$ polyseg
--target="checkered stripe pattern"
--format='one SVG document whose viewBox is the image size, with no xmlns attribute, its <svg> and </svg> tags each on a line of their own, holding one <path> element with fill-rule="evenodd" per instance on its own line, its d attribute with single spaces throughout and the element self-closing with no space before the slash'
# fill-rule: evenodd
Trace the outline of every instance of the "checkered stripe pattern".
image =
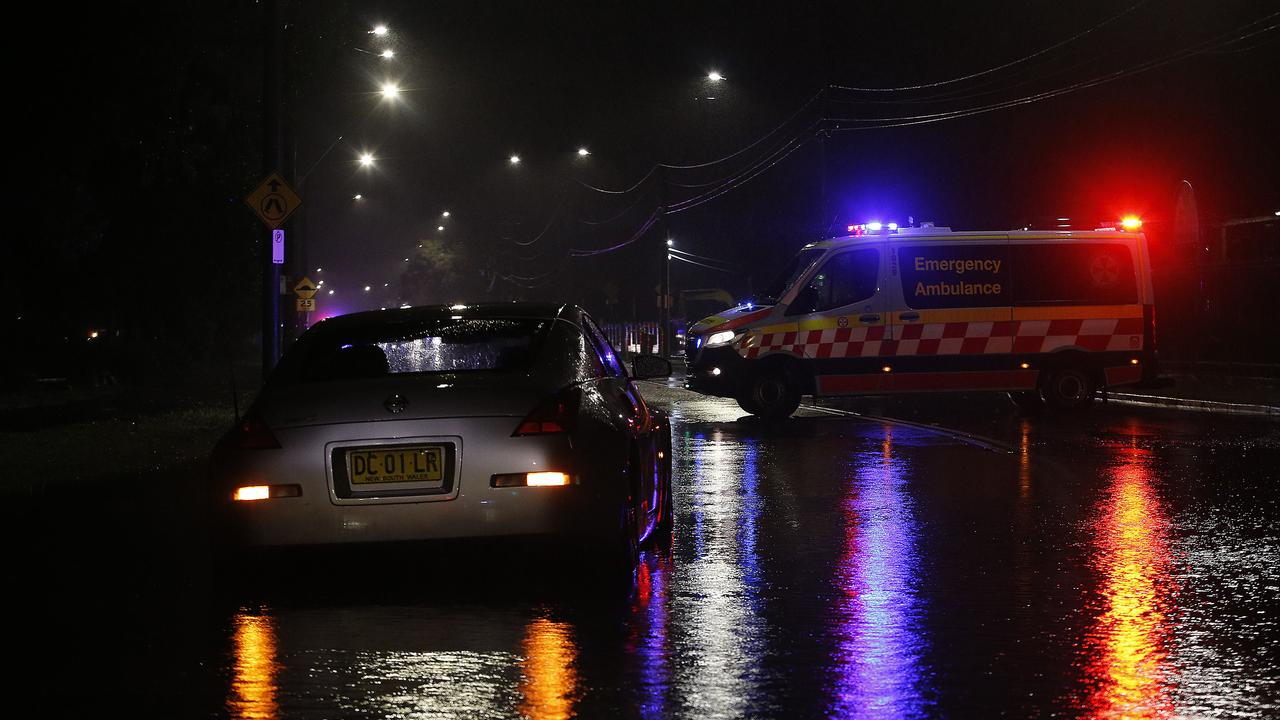
<svg viewBox="0 0 1280 720">
<path fill-rule="evenodd" d="M 1136 351 L 1142 348 L 1142 322 L 1140 318 L 1080 319 L 929 323 L 896 326 L 896 338 L 886 337 L 886 326 L 749 334 L 737 344 L 738 353 L 749 359 L 776 352 L 785 352 L 804 358 L 823 358 L 973 354 L 1042 353 L 1065 347 L 1077 347 L 1092 351 Z"/>
</svg>

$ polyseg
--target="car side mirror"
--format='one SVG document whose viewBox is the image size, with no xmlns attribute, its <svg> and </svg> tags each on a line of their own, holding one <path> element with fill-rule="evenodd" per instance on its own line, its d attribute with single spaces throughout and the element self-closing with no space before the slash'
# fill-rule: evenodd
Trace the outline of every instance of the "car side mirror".
<svg viewBox="0 0 1280 720">
<path fill-rule="evenodd" d="M 632 364 L 632 378 L 637 379 L 662 378 L 669 377 L 673 371 L 671 363 L 665 359 L 655 355 L 639 354 L 634 357 Z"/>
</svg>

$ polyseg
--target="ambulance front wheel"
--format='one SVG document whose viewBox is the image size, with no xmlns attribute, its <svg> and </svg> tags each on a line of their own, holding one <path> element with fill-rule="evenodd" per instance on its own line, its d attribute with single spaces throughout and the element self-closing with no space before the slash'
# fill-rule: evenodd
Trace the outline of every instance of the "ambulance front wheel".
<svg viewBox="0 0 1280 720">
<path fill-rule="evenodd" d="M 1083 410 L 1092 405 L 1097 389 L 1093 376 L 1086 371 L 1075 367 L 1063 367 L 1048 372 L 1043 379 L 1040 389 L 1044 402 L 1054 409 L 1070 411 Z"/>
<path fill-rule="evenodd" d="M 782 419 L 790 416 L 798 407 L 801 397 L 801 392 L 798 381 L 784 367 L 776 366 L 758 369 L 750 375 L 742 394 L 738 396 L 737 401 L 742 409 L 754 415 L 767 419 Z"/>
</svg>

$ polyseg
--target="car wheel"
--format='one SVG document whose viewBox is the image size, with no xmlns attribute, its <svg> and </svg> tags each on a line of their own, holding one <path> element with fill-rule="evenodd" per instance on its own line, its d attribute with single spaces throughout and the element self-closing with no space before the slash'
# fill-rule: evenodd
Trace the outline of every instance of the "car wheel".
<svg viewBox="0 0 1280 720">
<path fill-rule="evenodd" d="M 738 400 L 740 407 L 753 414 L 763 418 L 775 420 L 789 417 L 799 405 L 801 394 L 798 384 L 784 368 L 775 366 L 760 369 L 750 375 L 744 394 Z"/>
<path fill-rule="evenodd" d="M 1049 406 L 1057 410 L 1076 411 L 1085 409 L 1091 405 L 1096 394 L 1096 385 L 1091 375 L 1082 369 L 1074 367 L 1066 367 L 1053 370 L 1048 373 L 1042 385 L 1041 390 L 1044 400 Z"/>
</svg>

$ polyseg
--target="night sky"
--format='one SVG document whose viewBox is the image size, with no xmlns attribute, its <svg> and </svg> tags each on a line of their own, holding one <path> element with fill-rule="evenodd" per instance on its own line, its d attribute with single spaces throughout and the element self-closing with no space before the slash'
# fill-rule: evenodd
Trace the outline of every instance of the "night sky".
<svg viewBox="0 0 1280 720">
<path fill-rule="evenodd" d="M 285 228 L 307 242 L 306 273 L 325 266 L 329 311 L 420 301 L 557 297 L 651 314 L 667 234 L 681 249 L 733 266 L 729 274 L 674 262 L 673 287 L 722 287 L 744 297 L 802 244 L 854 221 L 923 219 L 961 229 L 1013 228 L 1066 214 L 1086 226 L 1140 212 L 1154 235 L 1169 220 L 1180 180 L 1192 182 L 1206 223 L 1280 210 L 1280 155 L 1276 144 L 1280 5 L 1274 2 L 1178 2 L 802 3 L 285 3 L 285 150 L 281 170 L 301 187 L 306 209 Z M 55 51 L 29 54 L 17 91 L 27 99 L 17 157 L 32 174 L 20 193 L 24 221 L 6 244 L 6 296 L 29 337 L 79 332 L 96 324 L 132 337 L 210 337 L 235 344 L 256 330 L 257 252 L 266 232 L 240 200 L 262 177 L 262 12 L 256 3 L 103 6 L 56 18 Z M 416 246 L 433 237 L 448 258 L 420 264 Z M 404 91 L 395 104 L 379 98 L 377 87 L 390 79 Z M 377 157 L 372 171 L 354 162 L 362 150 Z M 623 249 L 592 257 L 570 257 L 625 243 Z M 873 129 L 908 117 L 935 121 Z M 84 291 L 54 292 L 69 277 Z M 384 39 L 368 34 L 380 22 L 392 29 Z M 923 87 L 881 92 L 833 89 Z"/>
</svg>

